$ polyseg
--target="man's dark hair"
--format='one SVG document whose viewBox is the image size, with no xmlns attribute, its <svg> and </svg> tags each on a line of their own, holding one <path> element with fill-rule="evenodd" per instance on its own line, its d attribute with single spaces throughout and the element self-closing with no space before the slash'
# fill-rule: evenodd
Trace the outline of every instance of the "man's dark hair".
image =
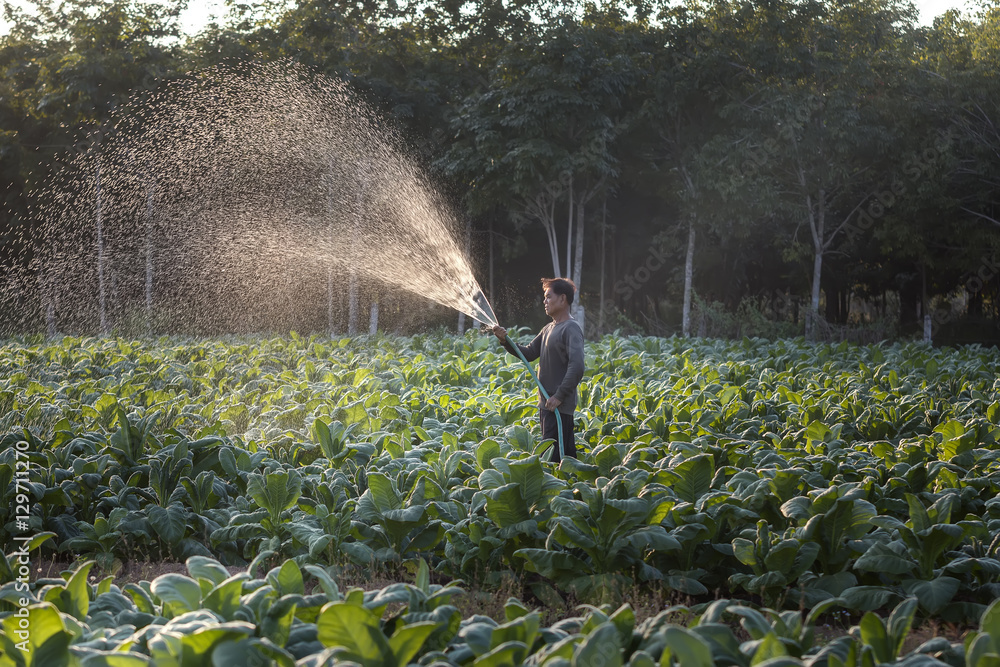
<svg viewBox="0 0 1000 667">
<path fill-rule="evenodd" d="M 551 289 L 554 294 L 560 294 L 565 295 L 568 305 L 573 303 L 576 290 L 575 284 L 572 280 L 565 278 L 543 278 L 541 281 L 543 289 Z"/>
</svg>

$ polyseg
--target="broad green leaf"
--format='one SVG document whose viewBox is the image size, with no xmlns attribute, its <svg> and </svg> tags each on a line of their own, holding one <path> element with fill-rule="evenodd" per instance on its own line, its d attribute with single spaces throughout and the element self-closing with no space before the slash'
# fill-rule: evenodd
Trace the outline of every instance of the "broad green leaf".
<svg viewBox="0 0 1000 667">
<path fill-rule="evenodd" d="M 760 642 L 749 663 L 753 666 L 764 664 L 775 658 L 780 658 L 788 655 L 787 650 L 777 636 L 773 632 L 766 635 Z"/>
<path fill-rule="evenodd" d="M 906 599 L 897 606 L 890 615 L 886 623 L 886 629 L 895 655 L 901 655 L 904 642 L 911 629 L 916 612 L 918 600 L 912 597 Z"/>
<path fill-rule="evenodd" d="M 878 662 L 892 662 L 896 657 L 894 642 L 890 639 L 882 620 L 871 611 L 865 613 L 859 624 L 860 634 L 862 644 L 871 647 Z"/>
<path fill-rule="evenodd" d="M 986 633 L 993 637 L 998 650 L 1000 650 L 1000 599 L 993 601 L 982 615 L 980 621 L 980 632 Z"/>
<path fill-rule="evenodd" d="M 529 549 L 521 549 L 513 553 L 515 557 L 524 558 L 527 562 L 527 568 L 551 579 L 556 579 L 570 575 L 576 576 L 580 573 L 588 571 L 587 563 L 567 552 L 551 551 L 544 549 L 531 548 Z"/>
<path fill-rule="evenodd" d="M 151 591 L 164 605 L 163 615 L 168 618 L 200 608 L 202 597 L 201 588 L 196 581 L 186 576 L 175 573 L 168 573 L 157 577 L 151 584 Z"/>
<path fill-rule="evenodd" d="M 70 655 L 68 649 L 72 636 L 67 630 L 65 623 L 55 606 L 50 603 L 45 602 L 23 608 L 27 616 L 27 628 L 22 628 L 21 617 L 15 615 L 9 616 L 2 621 L 3 630 L 8 639 L 17 644 L 26 642 L 28 665 L 40 667 L 62 667 L 70 664 Z"/>
<path fill-rule="evenodd" d="M 489 439 L 485 439 L 477 445 L 475 453 L 476 455 L 476 460 L 480 470 L 485 470 L 492 467 L 490 462 L 494 459 L 501 456 L 501 452 L 499 444 L 495 440 Z"/>
<path fill-rule="evenodd" d="M 277 522 L 281 513 L 295 505 L 301 493 L 301 478 L 294 469 L 278 471 L 264 474 L 251 474 L 248 479 L 247 486 L 247 492 L 258 506 L 267 510 L 271 516 L 273 522 Z"/>
<path fill-rule="evenodd" d="M 678 477 L 672 486 L 675 494 L 684 501 L 694 502 L 711 490 L 711 483 L 715 472 L 713 458 L 709 455 L 700 455 L 685 460 L 670 470 Z"/>
<path fill-rule="evenodd" d="M 755 550 L 754 543 L 749 540 L 742 538 L 735 538 L 732 542 L 733 552 L 739 562 L 749 566 L 758 566 L 759 564 Z"/>
<path fill-rule="evenodd" d="M 511 665 L 518 665 L 522 664 L 528 652 L 528 647 L 521 642 L 515 641 L 511 641 L 499 645 L 488 652 L 476 658 L 472 664 L 476 667 L 507 667 Z"/>
<path fill-rule="evenodd" d="M 905 496 L 909 508 L 910 518 L 909 524 L 916 533 L 930 528 L 931 522 L 928 516 L 927 512 L 919 498 L 913 494 L 907 493 Z"/>
<path fill-rule="evenodd" d="M 277 646 L 285 646 L 288 640 L 289 634 L 296 610 L 296 596 L 285 596 L 280 598 L 267 608 L 259 627 L 259 632 Z"/>
<path fill-rule="evenodd" d="M 770 624 L 761 612 L 746 606 L 738 605 L 729 606 L 727 611 L 741 617 L 741 624 L 750 635 L 754 639 L 760 640 L 773 632 Z"/>
<path fill-rule="evenodd" d="M 401 665 L 409 664 L 417 654 L 430 634 L 434 632 L 438 626 L 436 622 L 419 622 L 410 624 L 396 630 L 389 639 L 389 645 L 395 658 L 396 664 Z"/>
<path fill-rule="evenodd" d="M 341 599 L 340 591 L 338 585 L 326 570 L 316 565 L 305 565 L 304 569 L 314 577 L 316 578 L 324 592 L 331 601 L 337 601 Z"/>
<path fill-rule="evenodd" d="M 959 589 L 960 583 L 958 579 L 946 576 L 941 576 L 929 581 L 919 580 L 907 580 L 902 582 L 902 588 L 909 595 L 915 596 L 919 603 L 919 606 L 929 614 L 935 614 L 953 599 Z"/>
<path fill-rule="evenodd" d="M 876 541 L 863 555 L 858 558 L 854 565 L 855 569 L 863 571 L 888 573 L 897 575 L 912 572 L 917 565 L 906 556 L 897 552 L 887 545 Z"/>
<path fill-rule="evenodd" d="M 215 612 L 225 619 L 234 621 L 234 615 L 240 606 L 243 581 L 249 578 L 247 573 L 239 573 L 214 586 L 205 597 L 202 604 L 206 608 Z"/>
<path fill-rule="evenodd" d="M 379 473 L 372 473 L 367 476 L 368 487 L 371 497 L 379 511 L 383 513 L 392 510 L 397 510 L 402 508 L 402 499 L 396 491 L 392 482 L 386 475 Z"/>
<path fill-rule="evenodd" d="M 281 566 L 270 571 L 267 576 L 268 581 L 280 595 L 287 595 L 292 594 L 303 595 L 305 591 L 303 578 L 300 568 L 294 560 L 286 560 Z"/>
<path fill-rule="evenodd" d="M 572 660 L 572 666 L 589 667 L 605 666 L 612 667 L 620 667 L 623 663 L 618 629 L 610 622 L 606 622 L 591 631 L 580 645 Z"/>
<path fill-rule="evenodd" d="M 523 452 L 532 452 L 537 444 L 535 439 L 531 432 L 523 426 L 515 424 L 509 427 L 506 433 L 509 443 L 516 449 Z"/>
<path fill-rule="evenodd" d="M 86 561 L 77 568 L 67 581 L 65 590 L 62 595 L 63 601 L 63 611 L 70 614 L 79 621 L 85 621 L 90 604 L 90 590 L 87 577 L 96 561 Z"/>
<path fill-rule="evenodd" d="M 226 640 L 219 643 L 212 649 L 211 660 L 212 667 L 233 667 L 237 665 L 272 665 L 276 667 L 294 667 L 295 660 L 292 655 L 264 639 L 252 638 L 237 640 Z"/>
<path fill-rule="evenodd" d="M 671 657 L 676 657 L 679 664 L 685 667 L 714 667 L 715 663 L 711 653 L 711 649 L 706 641 L 689 630 L 675 626 L 668 626 L 664 632 L 665 647 L 662 655 L 660 664 L 665 667 L 669 667 Z"/>
<path fill-rule="evenodd" d="M 187 527 L 186 519 L 187 511 L 182 505 L 172 504 L 167 507 L 163 507 L 156 505 L 151 505 L 148 509 L 150 524 L 166 545 L 171 546 L 178 544 L 185 534 Z"/>
<path fill-rule="evenodd" d="M 489 518 L 502 528 L 526 522 L 531 518 L 528 508 L 522 496 L 522 488 L 520 484 L 510 483 L 501 487 L 484 492 L 488 499 L 486 505 L 486 511 Z"/>
<path fill-rule="evenodd" d="M 536 456 L 529 457 L 509 464 L 511 482 L 520 485 L 520 493 L 525 502 L 530 505 L 535 503 L 541 498 L 544 479 L 544 472 L 540 463 Z"/>
<path fill-rule="evenodd" d="M 101 652 L 88 654 L 83 659 L 81 663 L 81 667 L 148 667 L 150 663 L 150 657 L 139 653 L 114 651 L 103 651 Z"/>
<path fill-rule="evenodd" d="M 880 608 L 901 597 L 891 589 L 879 586 L 855 586 L 844 590 L 841 596 L 844 600 L 844 606 L 850 609 L 856 609 L 862 611 L 870 611 Z"/>
<path fill-rule="evenodd" d="M 192 556 L 185 561 L 185 564 L 191 577 L 196 579 L 201 578 L 207 579 L 217 586 L 230 577 L 229 571 L 215 559 L 202 556 Z"/>
<path fill-rule="evenodd" d="M 323 607 L 317 620 L 318 640 L 324 645 L 330 647 L 341 646 L 346 648 L 364 664 L 383 664 L 392 659 L 391 648 L 379 626 L 379 619 L 369 609 L 345 602 L 331 602 Z"/>
</svg>

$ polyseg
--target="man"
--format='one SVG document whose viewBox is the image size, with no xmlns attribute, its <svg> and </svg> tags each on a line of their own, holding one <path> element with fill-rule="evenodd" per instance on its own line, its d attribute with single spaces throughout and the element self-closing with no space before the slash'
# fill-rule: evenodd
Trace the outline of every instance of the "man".
<svg viewBox="0 0 1000 667">
<path fill-rule="evenodd" d="M 563 449 L 567 456 L 577 457 L 573 429 L 573 416 L 577 401 L 577 386 L 582 378 L 584 370 L 584 348 L 583 333 L 579 323 L 570 316 L 570 308 L 577 289 L 573 281 L 562 278 L 547 278 L 541 280 L 544 292 L 543 304 L 546 314 L 553 319 L 527 346 L 518 346 L 527 361 L 539 360 L 538 379 L 549 395 L 547 402 L 539 391 L 540 419 L 543 439 L 558 440 L 557 418 L 562 422 Z M 493 332 L 508 351 L 516 356 L 504 328 L 498 325 L 493 328 Z M 560 459 L 559 447 L 553 445 L 551 460 L 558 463 Z"/>
</svg>

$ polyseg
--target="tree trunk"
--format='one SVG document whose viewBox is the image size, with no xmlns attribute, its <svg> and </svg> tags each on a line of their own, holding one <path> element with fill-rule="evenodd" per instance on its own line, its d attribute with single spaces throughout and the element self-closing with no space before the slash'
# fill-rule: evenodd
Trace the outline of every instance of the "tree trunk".
<svg viewBox="0 0 1000 667">
<path fill-rule="evenodd" d="M 553 276 L 557 277 L 561 275 L 561 271 L 555 225 L 555 206 L 554 201 L 549 206 L 549 208 L 545 215 L 543 222 L 549 242 L 551 258 L 553 263 Z"/>
<path fill-rule="evenodd" d="M 573 221 L 574 195 L 573 178 L 571 172 L 569 185 L 567 230 L 566 247 L 566 259 L 565 266 L 566 272 L 565 277 L 571 277 L 573 273 L 573 268 L 571 260 L 571 253 L 573 241 L 574 226 Z M 553 277 L 563 277 L 558 274 Z"/>
<path fill-rule="evenodd" d="M 602 206 L 602 213 L 600 251 L 600 277 L 599 300 L 599 307 L 597 333 L 598 338 L 604 334 L 605 313 L 605 285 L 606 263 L 606 247 L 605 242 L 606 220 L 606 207 L 607 199 L 605 195 Z"/>
<path fill-rule="evenodd" d="M 824 251 L 825 217 L 825 190 L 820 188 L 816 211 L 812 207 L 811 198 L 807 195 L 807 204 L 814 243 L 814 258 L 810 306 L 806 321 L 806 339 L 814 340 L 819 316 L 822 264 Z"/>
<path fill-rule="evenodd" d="M 334 298 L 334 273 L 332 264 L 328 266 L 327 275 L 327 297 L 328 335 L 333 336 L 335 332 L 334 313 L 335 315 Z"/>
<path fill-rule="evenodd" d="M 691 334 L 691 307 L 693 287 L 693 265 L 696 237 L 696 233 L 693 216 L 689 223 L 688 241 L 686 254 L 685 265 L 684 285 L 682 319 L 682 335 L 688 338 Z"/>
<path fill-rule="evenodd" d="M 154 190 L 151 184 L 147 186 L 146 215 L 145 282 L 145 314 L 147 334 L 152 334 L 153 318 L 153 299 L 152 295 L 153 289 L 153 198 Z"/>
<path fill-rule="evenodd" d="M 466 245 L 465 249 L 467 258 L 471 255 L 471 238 L 472 230 L 471 217 L 467 217 L 466 232 Z M 465 333 L 465 325 L 466 315 L 464 311 L 459 311 L 457 327 L 459 337 Z"/>
<path fill-rule="evenodd" d="M 583 247 L 584 241 L 585 203 L 589 196 L 581 198 L 576 207 L 575 244 L 572 279 L 577 289 L 571 313 L 578 322 L 581 328 L 585 330 L 585 309 L 580 299 L 581 295 Z"/>
<path fill-rule="evenodd" d="M 99 162 L 96 168 L 96 236 L 99 303 L 100 334 L 104 336 L 109 334 L 106 306 L 105 261 L 105 252 L 103 230 L 102 193 L 101 184 L 101 170 Z"/>
<path fill-rule="evenodd" d="M 929 310 L 929 301 L 927 295 L 927 274 L 926 266 L 922 264 L 920 268 L 921 278 L 921 293 L 920 310 L 923 320 L 923 341 L 927 343 L 932 343 L 932 319 Z"/>
<path fill-rule="evenodd" d="M 556 230 L 556 202 L 554 197 L 548 196 L 545 182 L 539 182 L 538 196 L 533 200 L 527 197 L 523 202 L 524 211 L 527 218 L 537 220 L 545 230 L 554 272 L 552 277 L 558 277 L 562 275 L 560 266 L 559 249 Z"/>
<path fill-rule="evenodd" d="M 335 300 L 334 296 L 335 290 L 334 269 L 332 261 L 328 260 L 327 275 L 327 296 L 328 334 L 332 337 L 336 331 L 335 320 Z M 327 214 L 329 218 L 329 227 L 328 231 L 332 244 L 335 233 L 335 227 L 332 197 L 328 197 L 327 204 Z"/>
<path fill-rule="evenodd" d="M 348 308 L 348 336 L 356 335 L 359 306 L 358 279 L 356 271 L 352 268 L 350 273 L 349 282 L 349 292 L 348 297 L 349 301 Z"/>
<path fill-rule="evenodd" d="M 489 219 L 489 289 L 488 300 L 492 303 L 495 296 L 494 273 L 494 244 L 493 221 L 493 216 L 491 215 Z"/>
<path fill-rule="evenodd" d="M 45 272 L 45 278 L 39 278 L 42 283 L 43 294 L 45 295 L 45 308 L 46 328 L 47 334 L 50 338 L 55 337 L 57 332 L 56 321 L 55 290 L 51 274 L 51 268 Z"/>
<path fill-rule="evenodd" d="M 806 320 L 806 336 L 807 340 L 814 340 L 816 325 L 819 315 L 820 289 L 820 278 L 822 266 L 822 259 L 823 255 L 821 250 L 817 250 L 814 255 L 814 259 L 810 305 Z"/>
<path fill-rule="evenodd" d="M 369 335 L 375 335 L 378 330 L 379 309 L 378 300 L 372 302 L 370 309 L 369 331 Z"/>
<path fill-rule="evenodd" d="M 899 291 L 900 309 L 899 317 L 900 333 L 904 335 L 911 334 L 918 331 L 920 325 L 917 311 L 920 301 L 920 287 L 914 279 L 901 284 Z"/>
<path fill-rule="evenodd" d="M 348 330 L 348 335 L 352 336 L 357 334 L 359 311 L 359 294 L 357 269 L 353 266 L 357 261 L 357 252 L 352 252 L 349 283 Z M 356 243 L 361 234 L 361 228 L 363 212 L 364 182 L 364 177 L 360 176 L 356 197 L 355 226 L 355 233 L 352 245 Z"/>
</svg>

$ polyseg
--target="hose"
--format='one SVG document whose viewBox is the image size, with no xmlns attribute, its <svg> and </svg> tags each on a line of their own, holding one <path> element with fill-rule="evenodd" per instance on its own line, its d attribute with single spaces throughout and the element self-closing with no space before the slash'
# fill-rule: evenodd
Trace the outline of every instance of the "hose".
<svg viewBox="0 0 1000 667">
<path fill-rule="evenodd" d="M 531 376 L 537 385 L 542 396 L 547 401 L 550 397 L 543 386 L 529 363 L 524 356 L 516 342 L 512 340 L 508 333 L 506 340 L 510 342 L 511 347 L 522 361 L 528 370 Z M 557 424 L 558 439 L 556 445 L 560 462 L 564 458 L 563 443 L 563 431 L 561 417 L 557 408 L 554 413 Z"/>
</svg>

